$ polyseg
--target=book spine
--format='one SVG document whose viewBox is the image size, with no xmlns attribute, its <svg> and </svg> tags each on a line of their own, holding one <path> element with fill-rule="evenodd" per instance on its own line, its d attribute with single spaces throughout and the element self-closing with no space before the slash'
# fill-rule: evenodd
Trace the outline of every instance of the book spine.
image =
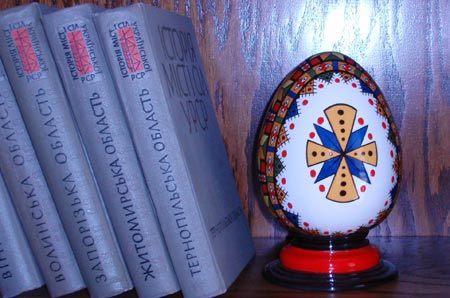
<svg viewBox="0 0 450 298">
<path fill-rule="evenodd" d="M 44 27 L 69 100 L 97 181 L 103 197 L 137 293 L 143 297 L 158 297 L 170 294 L 180 290 L 152 202 L 134 148 L 128 128 L 92 19 L 92 12 L 98 10 L 97 6 L 81 5 L 47 15 L 43 20 Z"/>
<path fill-rule="evenodd" d="M 45 280 L 49 292 L 52 297 L 67 295 L 85 287 L 77 264 L 63 227 L 36 156 L 30 139 L 4 70 L 2 61 L 0 61 L 0 169 L 4 174 L 4 180 L 9 190 L 18 215 L 22 223 L 30 244 Z"/>
<path fill-rule="evenodd" d="M 3 298 L 16 296 L 22 293 L 36 289 L 44 285 L 44 281 L 22 228 L 21 224 L 18 218 L 2 176 L 0 174 L 0 267 L 0 291 Z"/>
<path fill-rule="evenodd" d="M 0 49 L 7 73 L 44 174 L 80 268 L 81 273 L 92 297 L 110 297 L 133 288 L 119 248 L 87 159 L 65 94 L 40 21 L 41 13 L 46 13 L 47 7 L 34 3 L 6 10 L 0 13 L 1 38 Z"/>
<path fill-rule="evenodd" d="M 122 103 L 142 168 L 154 202 L 161 225 L 184 297 L 200 297 L 213 296 L 224 291 L 224 283 L 218 273 L 214 256 L 210 249 L 209 242 L 190 183 L 190 178 L 187 172 L 163 91 L 160 78 L 155 70 L 155 60 L 141 4 L 98 14 L 96 18 L 98 29 Z"/>
</svg>

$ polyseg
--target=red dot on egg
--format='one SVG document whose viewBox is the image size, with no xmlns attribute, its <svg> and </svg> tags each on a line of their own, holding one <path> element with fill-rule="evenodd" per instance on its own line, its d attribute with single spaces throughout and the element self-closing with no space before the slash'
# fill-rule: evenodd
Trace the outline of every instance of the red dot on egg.
<svg viewBox="0 0 450 298">
<path fill-rule="evenodd" d="M 289 209 L 292 209 L 293 207 L 292 203 L 289 202 L 287 205 Z"/>
<path fill-rule="evenodd" d="M 373 99 L 369 98 L 368 100 L 369 104 L 373 106 L 374 104 L 374 103 Z"/>
<path fill-rule="evenodd" d="M 335 81 L 336 83 L 340 83 L 340 79 L 338 78 L 336 78 Z"/>
<path fill-rule="evenodd" d="M 292 122 L 289 126 L 289 129 L 293 130 L 295 128 L 295 124 L 293 123 Z"/>
<path fill-rule="evenodd" d="M 391 158 L 395 157 L 394 156 L 394 151 L 392 150 L 391 149 L 390 154 Z"/>
<path fill-rule="evenodd" d="M 306 100 L 306 99 L 302 101 L 302 105 L 305 106 L 309 103 L 308 100 Z"/>
<path fill-rule="evenodd" d="M 384 205 L 387 206 L 388 206 L 389 202 L 387 201 L 385 201 Z"/>
<path fill-rule="evenodd" d="M 329 235 L 329 231 L 324 231 L 324 235 Z"/>
<path fill-rule="evenodd" d="M 393 175 L 391 178 L 391 182 L 394 183 L 395 181 L 395 177 Z"/>
<path fill-rule="evenodd" d="M 321 89 L 325 87 L 324 86 L 323 84 L 319 84 L 318 87 L 319 88 Z"/>
<path fill-rule="evenodd" d="M 369 225 L 373 224 L 374 220 L 372 219 L 371 220 L 370 219 L 368 223 Z"/>
<path fill-rule="evenodd" d="M 310 172 L 310 176 L 313 178 L 316 177 L 317 174 L 315 170 L 311 170 Z"/>
<path fill-rule="evenodd" d="M 283 150 L 281 155 L 282 155 L 283 158 L 287 156 L 287 151 L 285 150 Z"/>
<path fill-rule="evenodd" d="M 387 127 L 387 125 L 384 121 L 382 124 L 383 129 L 386 129 Z"/>
<path fill-rule="evenodd" d="M 372 133 L 369 133 L 368 135 L 368 139 L 371 140 L 373 139 L 373 137 Z"/>
<path fill-rule="evenodd" d="M 315 133 L 313 132 L 312 131 L 309 135 L 309 136 L 312 140 L 315 136 Z"/>
<path fill-rule="evenodd" d="M 364 119 L 363 118 L 359 118 L 358 121 L 359 124 L 362 125 L 364 124 Z"/>
<path fill-rule="evenodd" d="M 325 192 L 325 186 L 324 185 L 320 185 L 319 188 L 320 192 Z"/>
<path fill-rule="evenodd" d="M 309 223 L 308 222 L 304 222 L 303 224 L 305 227 L 309 227 Z"/>
<path fill-rule="evenodd" d="M 352 83 L 352 87 L 355 88 L 357 88 L 357 84 L 356 83 Z"/>
<path fill-rule="evenodd" d="M 366 190 L 366 186 L 364 185 L 362 185 L 360 189 L 362 191 L 360 192 L 365 192 Z"/>
<path fill-rule="evenodd" d="M 282 178 L 281 181 L 282 184 L 286 184 L 286 178 Z"/>
<path fill-rule="evenodd" d="M 354 230 L 351 229 L 347 230 L 347 233 L 352 233 L 353 231 Z"/>
<path fill-rule="evenodd" d="M 319 117 L 317 121 L 319 123 L 317 124 L 321 124 L 320 125 L 324 123 L 324 118 L 323 117 Z"/>
<path fill-rule="evenodd" d="M 373 168 L 370 172 L 370 174 L 373 178 L 374 177 L 376 173 L 374 169 Z"/>
</svg>

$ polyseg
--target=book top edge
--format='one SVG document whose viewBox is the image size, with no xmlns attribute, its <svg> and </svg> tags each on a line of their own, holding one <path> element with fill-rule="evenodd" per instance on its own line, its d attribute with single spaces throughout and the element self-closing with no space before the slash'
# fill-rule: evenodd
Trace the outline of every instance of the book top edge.
<svg viewBox="0 0 450 298">
<path fill-rule="evenodd" d="M 0 17 L 3 17 L 8 15 L 23 14 L 28 14 L 39 13 L 44 14 L 59 10 L 56 7 L 50 6 L 43 4 L 35 2 L 33 2 L 28 4 L 24 4 L 17 6 L 13 7 L 0 11 Z"/>
</svg>

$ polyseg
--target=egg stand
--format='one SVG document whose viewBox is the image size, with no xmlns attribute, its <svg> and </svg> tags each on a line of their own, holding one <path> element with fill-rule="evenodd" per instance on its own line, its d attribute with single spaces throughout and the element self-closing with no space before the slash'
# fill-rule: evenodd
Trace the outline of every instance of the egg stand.
<svg viewBox="0 0 450 298">
<path fill-rule="evenodd" d="M 379 250 L 365 238 L 365 235 L 359 235 L 337 240 L 332 238 L 324 237 L 313 239 L 306 236 L 297 236 L 288 244 L 281 249 L 278 259 L 271 262 L 265 266 L 263 273 L 266 279 L 277 285 L 296 289 L 333 292 L 347 290 L 361 289 L 382 284 L 396 278 L 398 274 L 396 268 L 391 262 L 382 259 Z"/>
</svg>

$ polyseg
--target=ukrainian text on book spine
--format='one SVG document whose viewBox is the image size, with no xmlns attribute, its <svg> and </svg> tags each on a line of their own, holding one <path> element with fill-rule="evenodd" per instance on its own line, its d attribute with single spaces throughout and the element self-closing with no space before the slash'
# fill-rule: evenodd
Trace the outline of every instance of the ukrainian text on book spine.
<svg viewBox="0 0 450 298">
<path fill-rule="evenodd" d="M 216 294 L 226 290 L 252 258 L 255 253 L 253 242 L 229 161 L 211 98 L 209 94 L 205 74 L 193 24 L 189 18 L 158 9 L 144 4 L 146 14 L 147 32 L 151 35 L 154 54 L 157 59 L 156 69 L 160 74 L 163 90 L 165 91 L 167 107 L 174 124 L 174 128 L 190 177 L 190 181 L 195 194 L 203 225 L 205 227 L 211 250 L 214 254 L 218 273 L 222 280 L 223 288 L 217 288 Z M 207 173 L 202 175 L 197 173 Z"/>
<path fill-rule="evenodd" d="M 39 160 L 78 263 L 84 280 L 92 296 L 105 297 L 116 295 L 130 289 L 132 285 L 114 234 L 88 163 L 61 83 L 40 20 L 41 9 L 46 10 L 43 6 L 35 3 L 5 11 L 0 14 L 1 36 L 0 53 L 4 61 L 6 70 Z"/>
<path fill-rule="evenodd" d="M 7 78 L 5 74 L 2 62 L 0 62 L 0 169 L 4 174 L 4 180 L 11 194 L 12 199 L 42 273 L 50 295 L 54 297 L 66 295 L 84 288 L 84 283 L 52 198 L 49 191 L 24 123 Z"/>
<path fill-rule="evenodd" d="M 146 179 L 153 197 L 160 221 L 184 296 L 189 297 L 207 296 L 215 293 L 222 283 L 217 273 L 215 261 L 208 243 L 195 200 L 177 140 L 174 132 L 172 119 L 168 111 L 161 85 L 161 80 L 154 68 L 156 62 L 154 57 L 141 8 L 141 6 L 132 6 L 114 13 L 102 14 L 97 18 L 98 26 L 122 102 Z"/>
<path fill-rule="evenodd" d="M 44 283 L 44 281 L 22 228 L 21 224 L 18 218 L 2 176 L 0 174 L 0 216 L 1 220 L 0 229 L 0 291 L 3 297 L 11 297 L 16 296 L 24 292 L 32 290 L 41 287 Z"/>
<path fill-rule="evenodd" d="M 134 284 L 138 294 L 147 297 L 160 297 L 178 291 L 179 287 L 156 216 L 131 139 L 126 121 L 121 108 L 91 16 L 95 7 L 88 5 L 75 7 L 48 15 L 43 21 L 44 26 L 68 96 L 100 190 L 103 196 Z"/>
</svg>

